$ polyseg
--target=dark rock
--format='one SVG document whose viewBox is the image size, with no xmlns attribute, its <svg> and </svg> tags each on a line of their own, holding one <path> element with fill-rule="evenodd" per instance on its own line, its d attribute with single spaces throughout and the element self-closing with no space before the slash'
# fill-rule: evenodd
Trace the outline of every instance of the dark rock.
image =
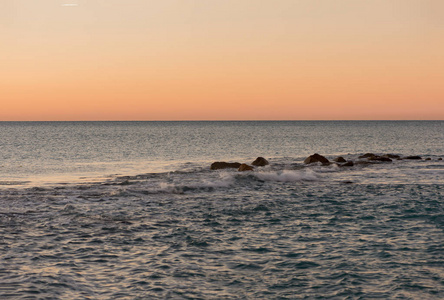
<svg viewBox="0 0 444 300">
<path fill-rule="evenodd" d="M 323 164 L 328 164 L 330 163 L 328 159 L 323 156 L 316 153 L 306 158 L 304 161 L 305 164 L 308 164 L 317 162 L 321 162 Z"/>
<path fill-rule="evenodd" d="M 343 163 L 347 161 L 342 157 L 341 156 L 336 158 L 332 161 Z"/>
<path fill-rule="evenodd" d="M 225 169 L 228 168 L 236 168 L 236 169 L 240 167 L 241 165 L 241 164 L 237 162 L 233 163 L 221 162 L 215 162 L 211 164 L 211 170 Z"/>
<path fill-rule="evenodd" d="M 354 166 L 354 162 L 352 161 L 347 161 L 346 163 L 338 165 L 341 167 L 350 167 Z"/>
<path fill-rule="evenodd" d="M 385 154 L 387 155 L 383 155 L 383 157 L 387 157 L 393 159 L 398 159 L 402 158 L 398 155 L 392 154 Z"/>
<path fill-rule="evenodd" d="M 427 158 L 424 160 L 431 160 L 431 158 Z"/>
<path fill-rule="evenodd" d="M 438 158 L 439 161 L 443 160 L 441 159 L 443 158 Z"/>
<path fill-rule="evenodd" d="M 423 159 L 419 156 L 408 156 L 406 157 L 403 158 L 405 159 L 418 160 Z"/>
<path fill-rule="evenodd" d="M 128 180 L 124 180 L 126 181 L 123 181 L 117 184 L 120 185 L 130 185 L 134 183 L 132 183 Z"/>
<path fill-rule="evenodd" d="M 238 171 L 253 171 L 253 167 L 250 166 L 246 164 L 241 164 L 238 169 Z"/>
<path fill-rule="evenodd" d="M 377 156 L 375 154 L 371 153 L 367 153 L 358 157 L 361 158 L 369 158 L 373 156 Z"/>
<path fill-rule="evenodd" d="M 387 162 L 392 162 L 392 159 L 391 159 L 387 157 L 382 156 L 378 156 L 374 155 L 375 156 L 368 157 L 368 160 L 376 161 Z"/>
<path fill-rule="evenodd" d="M 265 166 L 269 164 L 269 163 L 266 159 L 262 157 L 258 157 L 253 163 L 252 161 L 252 165 L 257 166 Z"/>
</svg>

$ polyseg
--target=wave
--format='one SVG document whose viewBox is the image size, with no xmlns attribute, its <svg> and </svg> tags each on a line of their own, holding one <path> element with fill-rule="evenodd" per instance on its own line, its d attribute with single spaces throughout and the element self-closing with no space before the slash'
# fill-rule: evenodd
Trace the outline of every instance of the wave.
<svg viewBox="0 0 444 300">
<path fill-rule="evenodd" d="M 305 181 L 316 181 L 320 179 L 318 174 L 312 170 L 308 169 L 304 170 L 286 170 L 271 172 L 259 172 L 254 174 L 254 176 L 261 180 L 266 181 L 290 182 Z"/>
<path fill-rule="evenodd" d="M 156 189 L 157 192 L 178 193 L 183 192 L 189 190 L 195 190 L 204 189 L 202 190 L 210 189 L 223 188 L 227 188 L 235 184 L 235 176 L 225 173 L 221 175 L 220 179 L 216 180 L 204 180 L 200 182 L 187 184 L 186 185 L 182 184 L 178 184 L 166 182 L 160 182 L 158 189 Z"/>
<path fill-rule="evenodd" d="M 21 185 L 25 185 L 31 182 L 29 181 L 18 181 L 8 180 L 6 181 L 0 181 L 0 185 L 3 186 L 8 186 Z"/>
<path fill-rule="evenodd" d="M 159 182 L 157 187 L 153 187 L 146 191 L 149 193 L 181 193 L 189 191 L 202 190 L 210 190 L 228 188 L 233 187 L 237 185 L 244 184 L 249 182 L 253 183 L 259 181 L 282 182 L 291 182 L 314 181 L 320 180 L 320 176 L 312 170 L 306 169 L 308 170 L 293 170 L 271 171 L 240 173 L 235 173 L 226 171 L 219 174 L 220 177 L 216 179 L 208 179 L 200 180 L 196 177 L 196 182 L 187 183 L 185 184 L 181 182 L 174 183 L 170 182 Z"/>
</svg>

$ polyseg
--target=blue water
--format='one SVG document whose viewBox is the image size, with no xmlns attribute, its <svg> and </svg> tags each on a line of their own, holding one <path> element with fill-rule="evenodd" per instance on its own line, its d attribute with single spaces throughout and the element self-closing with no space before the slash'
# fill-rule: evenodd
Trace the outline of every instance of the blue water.
<svg viewBox="0 0 444 300">
<path fill-rule="evenodd" d="M 444 166 L 443 159 L 444 121 L 311 121 L 289 122 L 1 122 L 0 128 L 0 299 L 300 299 L 444 299 Z M 235 161 L 251 163 L 258 155 L 269 159 L 270 166 L 255 168 L 254 172 L 239 172 L 233 169 L 211 171 L 208 166 L 215 161 Z M 305 165 L 303 159 L 316 152 L 332 159 L 340 155 L 357 163 L 352 167 L 324 166 L 319 164 Z M 357 158 L 366 151 L 377 154 L 420 155 L 420 160 L 403 159 L 385 163 Z"/>
</svg>

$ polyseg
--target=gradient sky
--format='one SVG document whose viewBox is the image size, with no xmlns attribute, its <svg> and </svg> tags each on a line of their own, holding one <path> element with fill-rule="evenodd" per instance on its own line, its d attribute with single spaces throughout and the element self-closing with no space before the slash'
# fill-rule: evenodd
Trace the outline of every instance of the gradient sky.
<svg viewBox="0 0 444 300">
<path fill-rule="evenodd" d="M 0 120 L 234 120 L 435 119 L 444 120 L 444 0 L 434 0 L 221 0 L 0 0 Z"/>
</svg>

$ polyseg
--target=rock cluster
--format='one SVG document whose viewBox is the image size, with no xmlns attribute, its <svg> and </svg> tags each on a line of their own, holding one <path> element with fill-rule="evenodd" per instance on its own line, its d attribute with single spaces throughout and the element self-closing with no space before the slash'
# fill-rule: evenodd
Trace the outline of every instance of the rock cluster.
<svg viewBox="0 0 444 300">
<path fill-rule="evenodd" d="M 228 162 L 215 162 L 211 164 L 210 169 L 213 170 L 218 170 L 222 169 L 233 168 L 238 169 L 238 171 L 253 171 L 254 169 L 253 167 L 247 164 L 243 163 L 236 162 L 232 163 Z M 262 157 L 258 157 L 257 159 L 252 162 L 252 165 L 257 166 L 265 166 L 269 164 L 269 163 L 266 159 Z"/>
<path fill-rule="evenodd" d="M 358 157 L 360 160 L 355 162 L 348 160 L 341 156 L 334 158 L 333 161 L 337 163 L 337 166 L 342 167 L 351 167 L 357 165 L 366 165 L 371 164 L 375 162 L 392 162 L 393 159 L 400 160 L 404 159 L 413 160 L 420 160 L 423 158 L 416 155 L 406 156 L 401 158 L 401 156 L 394 154 L 389 154 L 379 155 L 372 153 L 366 153 Z M 236 162 L 232 163 L 228 162 L 215 162 L 210 166 L 211 170 L 215 170 L 231 168 L 238 169 L 238 171 L 253 171 L 254 167 L 262 167 L 270 164 L 264 157 L 258 157 L 250 164 L 254 166 L 243 163 Z M 304 164 L 320 163 L 323 165 L 330 165 L 331 163 L 327 158 L 317 153 L 311 155 L 304 160 Z M 431 158 L 427 158 L 424 160 L 431 160 Z M 438 158 L 437 160 L 442 160 L 442 158 Z"/>
</svg>

